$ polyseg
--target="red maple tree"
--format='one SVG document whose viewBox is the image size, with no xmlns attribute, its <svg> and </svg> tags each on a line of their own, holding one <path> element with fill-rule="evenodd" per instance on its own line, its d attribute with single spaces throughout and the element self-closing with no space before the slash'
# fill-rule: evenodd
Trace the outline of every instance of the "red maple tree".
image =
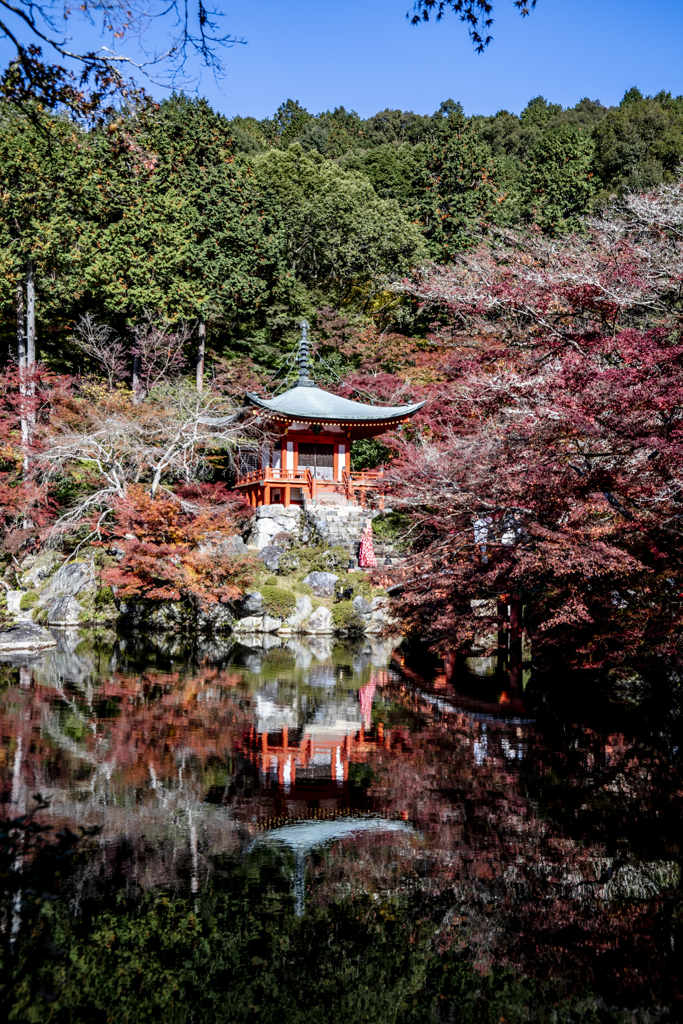
<svg viewBox="0 0 683 1024">
<path fill-rule="evenodd" d="M 102 575 L 105 583 L 115 588 L 119 598 L 141 597 L 153 600 L 178 600 L 182 597 L 193 597 L 203 604 L 226 603 L 239 597 L 252 580 L 256 564 L 251 556 L 235 555 L 226 550 L 224 542 L 238 531 L 251 514 L 246 502 L 223 484 L 200 484 L 178 487 L 175 493 L 165 493 L 154 498 L 141 486 L 130 487 L 126 497 L 113 501 L 113 515 L 102 530 L 102 544 L 117 551 L 121 561 L 105 568 Z"/>
</svg>

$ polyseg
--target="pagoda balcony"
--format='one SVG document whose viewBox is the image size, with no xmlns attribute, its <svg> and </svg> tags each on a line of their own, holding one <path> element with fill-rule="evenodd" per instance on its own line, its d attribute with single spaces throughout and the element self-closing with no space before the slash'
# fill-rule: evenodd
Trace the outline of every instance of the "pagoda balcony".
<svg viewBox="0 0 683 1024">
<path fill-rule="evenodd" d="M 357 471 L 343 471 L 339 481 L 324 477 L 311 471 L 310 467 L 300 467 L 296 469 L 285 469 L 278 467 L 265 466 L 261 469 L 238 473 L 235 484 L 235 489 L 242 491 L 254 507 L 271 504 L 303 505 L 305 501 L 329 500 L 365 506 L 368 491 L 376 488 L 384 474 L 382 469 Z M 379 504 L 383 508 L 383 499 L 380 495 Z"/>
</svg>

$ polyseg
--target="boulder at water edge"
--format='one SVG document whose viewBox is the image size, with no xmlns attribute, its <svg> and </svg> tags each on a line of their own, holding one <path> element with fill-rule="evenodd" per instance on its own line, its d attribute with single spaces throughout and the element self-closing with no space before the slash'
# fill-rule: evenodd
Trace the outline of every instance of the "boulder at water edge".
<svg viewBox="0 0 683 1024">
<path fill-rule="evenodd" d="M 260 614 L 263 609 L 263 595 L 258 591 L 246 591 L 238 605 L 238 616 L 251 616 Z"/>
<path fill-rule="evenodd" d="M 313 610 L 313 606 L 310 597 L 307 595 L 296 597 L 296 606 L 295 610 L 285 621 L 287 626 L 294 628 L 301 626 L 310 616 Z"/>
<path fill-rule="evenodd" d="M 83 610 L 81 606 L 74 596 L 64 596 L 52 601 L 48 607 L 48 624 L 56 626 L 66 626 L 79 625 L 83 617 Z"/>
<path fill-rule="evenodd" d="M 306 634 L 332 634 L 334 630 L 332 615 L 329 609 L 323 606 L 319 606 L 313 613 L 303 627 Z"/>
<path fill-rule="evenodd" d="M 58 646 L 57 642 L 48 630 L 34 623 L 27 622 L 18 624 L 0 632 L 0 653 L 22 652 L 27 651 L 40 650 Z"/>
</svg>

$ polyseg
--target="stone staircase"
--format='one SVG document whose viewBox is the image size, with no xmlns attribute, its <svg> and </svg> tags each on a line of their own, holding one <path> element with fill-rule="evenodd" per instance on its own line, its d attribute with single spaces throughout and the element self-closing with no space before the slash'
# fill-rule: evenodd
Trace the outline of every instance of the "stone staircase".
<svg viewBox="0 0 683 1024">
<path fill-rule="evenodd" d="M 311 540 L 317 539 L 330 546 L 340 546 L 349 551 L 349 555 L 357 560 L 359 552 L 361 535 L 368 521 L 380 513 L 353 504 L 324 501 L 305 501 L 304 512 Z M 387 554 L 395 561 L 393 546 L 374 541 L 374 549 L 378 565 L 384 565 Z"/>
<path fill-rule="evenodd" d="M 345 548 L 353 558 L 358 558 L 361 534 L 368 520 L 374 516 L 372 512 L 355 505 L 313 501 L 305 501 L 305 515 L 311 535 L 329 546 L 340 546 Z"/>
</svg>

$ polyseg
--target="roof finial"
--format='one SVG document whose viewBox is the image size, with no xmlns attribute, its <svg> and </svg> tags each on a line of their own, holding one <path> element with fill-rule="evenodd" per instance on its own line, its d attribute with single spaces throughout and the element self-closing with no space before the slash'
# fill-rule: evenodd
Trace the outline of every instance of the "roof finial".
<svg viewBox="0 0 683 1024">
<path fill-rule="evenodd" d="M 298 357 L 299 369 L 299 375 L 298 386 L 303 387 L 315 387 L 313 380 L 309 376 L 309 360 L 310 344 L 308 336 L 309 323 L 305 319 L 300 322 L 301 332 L 301 336 L 299 344 L 299 353 Z"/>
</svg>

